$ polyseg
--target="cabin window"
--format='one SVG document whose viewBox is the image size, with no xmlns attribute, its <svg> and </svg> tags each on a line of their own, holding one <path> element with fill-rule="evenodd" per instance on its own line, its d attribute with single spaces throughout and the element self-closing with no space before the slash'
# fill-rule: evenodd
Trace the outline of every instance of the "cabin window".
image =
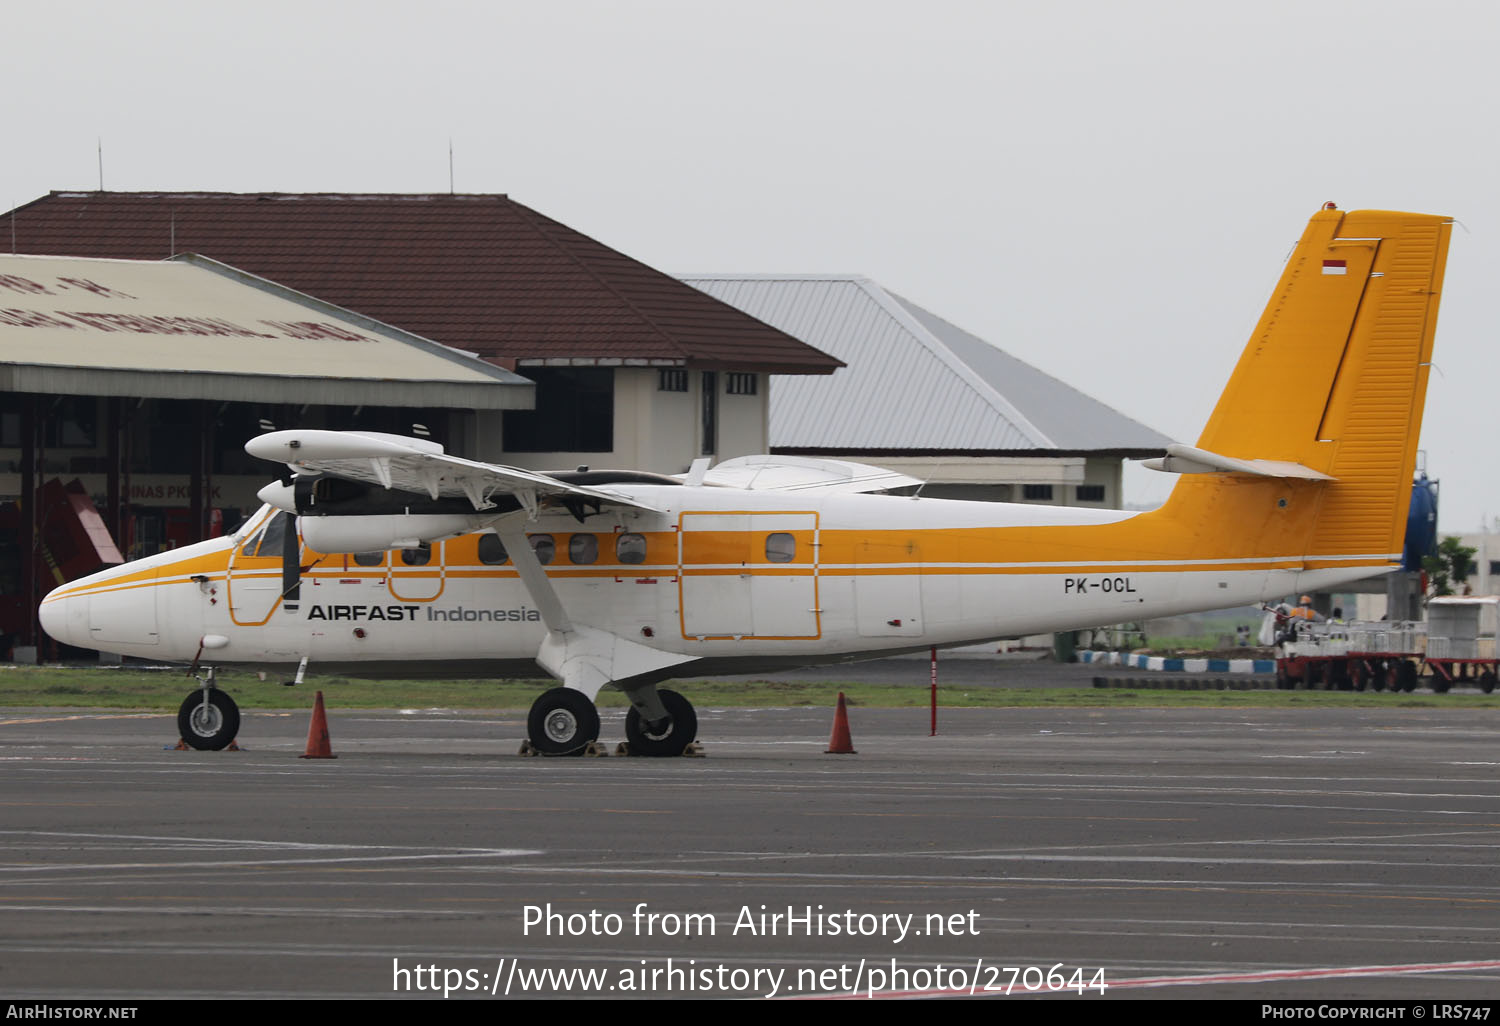
<svg viewBox="0 0 1500 1026">
<path fill-rule="evenodd" d="M 385 560 L 385 552 L 382 550 L 368 551 L 354 553 L 353 558 L 356 565 L 364 567 L 378 567 L 383 565 Z"/>
<path fill-rule="evenodd" d="M 538 534 L 527 536 L 539 563 L 546 566 L 554 560 L 556 548 L 554 538 L 549 534 Z"/>
<path fill-rule="evenodd" d="M 431 559 L 431 545 L 423 544 L 415 548 L 404 548 L 400 550 L 401 562 L 408 566 L 423 566 L 428 565 Z"/>
<path fill-rule="evenodd" d="M 769 562 L 780 563 L 790 562 L 794 559 L 796 552 L 796 543 L 795 538 L 791 533 L 780 532 L 767 535 L 765 550 L 766 558 Z"/>
<path fill-rule="evenodd" d="M 623 533 L 617 536 L 616 547 L 616 555 L 619 562 L 623 564 L 640 564 L 645 562 L 647 551 L 647 542 L 643 535 L 636 533 Z"/>
<path fill-rule="evenodd" d="M 508 555 L 500 538 L 494 534 L 484 534 L 478 537 L 478 558 L 483 565 L 501 565 L 508 561 Z"/>
<path fill-rule="evenodd" d="M 570 562 L 577 565 L 586 565 L 596 563 L 599 550 L 597 536 L 591 533 L 577 533 L 570 537 L 568 549 Z"/>
</svg>

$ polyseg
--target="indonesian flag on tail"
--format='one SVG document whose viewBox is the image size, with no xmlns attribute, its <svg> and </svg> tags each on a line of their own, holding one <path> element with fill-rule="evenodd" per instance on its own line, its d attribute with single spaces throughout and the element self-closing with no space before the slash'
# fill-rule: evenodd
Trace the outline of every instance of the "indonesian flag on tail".
<svg viewBox="0 0 1500 1026">
<path fill-rule="evenodd" d="M 1346 261 L 1342 259 L 1324 259 L 1322 265 L 1322 274 L 1327 275 L 1343 275 L 1347 273 Z"/>
</svg>

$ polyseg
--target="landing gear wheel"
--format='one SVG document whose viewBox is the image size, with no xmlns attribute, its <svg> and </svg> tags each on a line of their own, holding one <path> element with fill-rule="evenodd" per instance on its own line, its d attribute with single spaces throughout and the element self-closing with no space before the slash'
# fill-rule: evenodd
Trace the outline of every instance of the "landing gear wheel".
<svg viewBox="0 0 1500 1026">
<path fill-rule="evenodd" d="M 216 689 L 206 691 L 208 703 L 205 708 L 203 691 L 195 691 L 184 700 L 178 712 L 178 724 L 180 736 L 191 747 L 198 750 L 222 750 L 236 738 L 240 722 L 240 714 L 236 703 L 225 693 Z"/>
<path fill-rule="evenodd" d="M 649 733 L 640 715 L 633 706 L 627 713 L 625 727 L 631 755 L 658 757 L 680 756 L 696 738 L 697 720 L 693 706 L 685 697 L 671 690 L 660 689 L 657 694 L 672 720 L 660 734 Z"/>
<path fill-rule="evenodd" d="M 599 715 L 593 702 L 583 692 L 559 686 L 546 692 L 533 703 L 528 716 L 528 732 L 532 745 L 542 754 L 552 756 L 581 755 L 589 743 L 597 739 L 600 726 Z"/>
</svg>

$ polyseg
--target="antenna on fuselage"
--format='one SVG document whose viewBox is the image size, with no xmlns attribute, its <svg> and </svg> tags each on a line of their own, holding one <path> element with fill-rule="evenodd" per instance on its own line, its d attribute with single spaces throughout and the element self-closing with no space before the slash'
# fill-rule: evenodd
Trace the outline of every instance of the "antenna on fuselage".
<svg viewBox="0 0 1500 1026">
<path fill-rule="evenodd" d="M 946 462 L 938 464 L 933 468 L 911 496 L 914 499 L 920 498 L 922 492 L 928 484 L 946 464 Z"/>
</svg>

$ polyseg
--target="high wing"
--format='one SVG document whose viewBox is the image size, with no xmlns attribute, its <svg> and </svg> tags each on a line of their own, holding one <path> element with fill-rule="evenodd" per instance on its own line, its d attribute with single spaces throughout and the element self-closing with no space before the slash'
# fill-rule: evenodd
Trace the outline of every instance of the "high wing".
<svg viewBox="0 0 1500 1026">
<path fill-rule="evenodd" d="M 314 430 L 281 430 L 259 436 L 246 443 L 246 451 L 256 457 L 285 464 L 298 474 L 323 474 L 405 492 L 428 495 L 432 499 L 465 498 L 476 512 L 497 510 L 496 496 L 511 496 L 533 517 L 543 503 L 572 506 L 609 504 L 653 509 L 633 499 L 610 490 L 572 484 L 526 470 L 467 460 L 444 453 L 441 445 L 426 440 L 373 432 Z"/>
</svg>

